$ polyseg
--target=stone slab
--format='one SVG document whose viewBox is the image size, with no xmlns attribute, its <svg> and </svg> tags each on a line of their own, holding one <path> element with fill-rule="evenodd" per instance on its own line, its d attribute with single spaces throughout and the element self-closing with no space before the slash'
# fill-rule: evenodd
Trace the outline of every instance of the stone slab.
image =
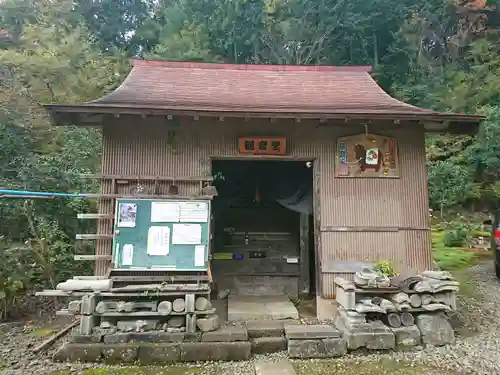
<svg viewBox="0 0 500 375">
<path fill-rule="evenodd" d="M 335 291 L 336 291 L 335 297 L 336 300 L 343 309 L 350 310 L 354 310 L 355 308 L 356 303 L 355 292 L 354 290 L 350 291 L 344 289 L 340 287 L 336 287 Z"/>
<path fill-rule="evenodd" d="M 361 314 L 355 311 L 349 311 L 345 309 L 339 307 L 338 312 L 338 317 L 343 320 L 344 324 L 351 324 L 355 325 L 364 324 L 366 323 L 366 316 L 365 314 Z"/>
<path fill-rule="evenodd" d="M 144 365 L 161 364 L 169 364 L 177 362 L 181 360 L 181 354 L 180 343 L 172 343 L 170 344 L 143 344 L 139 346 L 138 356 L 138 360 L 140 364 Z"/>
<path fill-rule="evenodd" d="M 213 315 L 206 318 L 198 318 L 196 322 L 197 327 L 203 332 L 209 332 L 214 331 L 220 328 L 221 324 L 220 319 L 217 315 Z"/>
<path fill-rule="evenodd" d="M 102 336 L 93 333 L 92 335 L 83 335 L 75 334 L 70 336 L 70 342 L 75 343 L 98 343 L 102 341 Z"/>
<path fill-rule="evenodd" d="M 228 321 L 235 321 L 262 320 L 274 320 L 297 319 L 299 318 L 298 311 L 291 301 L 285 296 L 236 296 L 230 295 L 228 299 Z"/>
<path fill-rule="evenodd" d="M 346 338 L 348 345 L 349 350 L 353 350 L 365 347 L 365 348 L 373 350 L 388 350 L 395 349 L 395 335 L 391 332 L 382 333 L 362 332 L 355 332 L 351 333 L 345 333 L 344 337 Z"/>
<path fill-rule="evenodd" d="M 129 334 L 129 340 L 132 342 L 157 342 L 161 343 L 162 342 L 166 343 L 173 342 L 180 342 L 184 341 L 185 333 L 183 332 L 133 332 Z"/>
<path fill-rule="evenodd" d="M 296 324 L 294 325 L 287 325 L 284 327 L 285 331 L 285 335 L 287 339 L 291 340 L 310 339 L 318 339 L 337 338 L 341 338 L 341 332 L 336 328 L 330 325 L 300 325 Z"/>
<path fill-rule="evenodd" d="M 124 344 L 116 344 L 110 345 L 102 346 L 102 354 L 105 362 L 114 364 L 127 363 L 132 363 L 136 361 L 138 354 L 138 348 L 136 345 Z"/>
<path fill-rule="evenodd" d="M 288 356 L 291 358 L 307 359 L 312 358 L 330 358 L 339 357 L 345 355 L 347 351 L 347 347 L 345 339 L 341 338 L 335 338 L 331 339 L 307 340 L 288 340 Z"/>
<path fill-rule="evenodd" d="M 95 319 L 92 315 L 82 315 L 80 318 L 79 334 L 84 335 L 91 335 L 94 327 Z"/>
<path fill-rule="evenodd" d="M 192 314 L 187 314 L 186 317 L 186 332 L 189 333 L 195 333 L 197 329 L 197 325 L 196 321 L 197 321 L 196 315 Z M 194 301 L 193 304 L 194 306 Z"/>
<path fill-rule="evenodd" d="M 274 353 L 287 350 L 287 341 L 285 337 L 261 337 L 259 338 L 254 338 L 250 339 L 253 354 L 263 354 Z"/>
<path fill-rule="evenodd" d="M 395 328 L 391 328 L 391 331 L 395 334 L 395 339 L 396 347 L 400 349 L 404 349 L 413 347 L 417 346 L 421 344 L 421 335 L 420 331 L 416 325 L 411 326 Z"/>
<path fill-rule="evenodd" d="M 180 344 L 180 360 L 185 362 L 206 361 L 240 361 L 249 359 L 251 355 L 251 343 L 247 341 L 245 342 L 211 342 L 189 343 L 184 343 Z"/>
<path fill-rule="evenodd" d="M 336 325 L 342 333 L 347 342 L 347 346 L 349 350 L 355 350 L 361 348 L 365 348 L 375 350 L 386 350 L 395 349 L 396 346 L 395 335 L 391 330 L 380 322 L 374 322 L 346 327 L 341 319 L 337 319 Z"/>
<path fill-rule="evenodd" d="M 280 337 L 284 335 L 284 321 L 272 320 L 257 320 L 255 321 L 250 321 L 246 322 L 246 327 L 248 334 L 249 338 L 274 337 Z"/>
<path fill-rule="evenodd" d="M 105 344 L 128 343 L 130 339 L 130 333 L 115 333 L 117 334 L 105 335 L 103 339 L 103 340 Z"/>
<path fill-rule="evenodd" d="M 102 349 L 101 345 L 97 344 L 87 344 L 67 343 L 60 347 L 53 356 L 53 360 L 57 362 L 98 362 L 102 360 Z"/>
<path fill-rule="evenodd" d="M 416 324 L 422 335 L 422 343 L 426 345 L 441 346 L 452 343 L 455 339 L 454 331 L 448 320 L 440 314 L 421 314 L 416 317 Z"/>
<path fill-rule="evenodd" d="M 264 361 L 259 361 L 254 363 L 255 375 L 297 375 L 292 365 L 289 361 L 280 361 L 276 362 Z"/>
<path fill-rule="evenodd" d="M 168 364 L 180 361 L 190 362 L 203 361 L 236 361 L 249 359 L 251 355 L 251 344 L 248 342 L 206 342 L 151 344 L 86 344 L 66 343 L 54 354 L 53 360 L 59 362 L 101 362 L 118 363 L 138 361 L 145 364 Z"/>
<path fill-rule="evenodd" d="M 96 306 L 96 299 L 95 295 L 86 295 L 82 297 L 81 304 L 81 314 L 84 315 L 88 315 L 93 314 Z"/>
<path fill-rule="evenodd" d="M 183 342 L 200 342 L 202 337 L 202 333 L 200 332 L 197 332 L 193 333 L 185 333 Z"/>
<path fill-rule="evenodd" d="M 210 332 L 203 332 L 201 340 L 203 342 L 223 342 L 248 341 L 248 334 L 245 326 L 241 325 L 237 325 L 233 326 L 229 326 L 223 327 L 218 330 Z"/>
<path fill-rule="evenodd" d="M 147 331 L 155 330 L 158 325 L 158 320 L 152 319 L 142 320 L 144 319 L 138 319 L 136 320 L 122 320 L 118 321 L 116 326 L 118 331 L 126 332 Z"/>
</svg>

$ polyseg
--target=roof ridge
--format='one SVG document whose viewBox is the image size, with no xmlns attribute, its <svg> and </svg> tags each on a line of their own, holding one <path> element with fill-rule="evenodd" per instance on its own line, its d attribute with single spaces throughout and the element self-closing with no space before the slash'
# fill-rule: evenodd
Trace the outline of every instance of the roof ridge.
<svg viewBox="0 0 500 375">
<path fill-rule="evenodd" d="M 340 66 L 318 65 L 282 65 L 260 64 L 238 64 L 216 63 L 199 62 L 179 61 L 144 59 L 133 58 L 129 61 L 133 67 L 158 67 L 194 69 L 192 68 L 205 69 L 236 70 L 271 71 L 287 71 L 291 72 L 306 71 L 319 71 L 323 72 L 328 71 L 333 71 L 346 72 L 344 71 L 369 73 L 373 70 L 371 66 Z"/>
</svg>

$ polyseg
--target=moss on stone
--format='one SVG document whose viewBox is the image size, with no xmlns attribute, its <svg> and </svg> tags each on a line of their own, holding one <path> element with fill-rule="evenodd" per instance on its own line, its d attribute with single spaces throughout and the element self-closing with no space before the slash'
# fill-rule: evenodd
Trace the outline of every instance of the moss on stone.
<svg viewBox="0 0 500 375">
<path fill-rule="evenodd" d="M 55 333 L 55 331 L 54 329 L 44 328 L 33 328 L 29 333 L 29 335 L 37 337 L 42 337 L 49 336 Z"/>
</svg>

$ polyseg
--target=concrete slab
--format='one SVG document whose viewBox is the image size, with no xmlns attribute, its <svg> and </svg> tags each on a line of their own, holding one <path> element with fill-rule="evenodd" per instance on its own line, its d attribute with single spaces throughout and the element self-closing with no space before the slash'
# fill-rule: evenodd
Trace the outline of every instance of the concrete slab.
<svg viewBox="0 0 500 375">
<path fill-rule="evenodd" d="M 236 325 L 234 326 L 229 326 L 223 327 L 216 331 L 207 332 L 203 332 L 201 342 L 223 342 L 248 341 L 248 334 L 245 325 Z"/>
<path fill-rule="evenodd" d="M 249 338 L 274 337 L 279 337 L 284 336 L 284 329 L 285 321 L 271 320 L 255 320 L 246 322 L 246 326 L 248 333 Z"/>
<path fill-rule="evenodd" d="M 277 362 L 263 361 L 259 361 L 254 363 L 255 371 L 255 375 L 297 375 L 292 365 L 289 361 L 281 361 Z"/>
<path fill-rule="evenodd" d="M 58 362 L 99 362 L 104 361 L 110 363 L 134 362 L 137 360 L 142 364 L 169 364 L 181 361 L 187 362 L 206 361 L 231 361 L 248 360 L 251 355 L 251 342 L 183 342 L 181 343 L 152 343 L 130 344 L 84 344 L 66 343 L 55 353 L 53 359 Z"/>
<path fill-rule="evenodd" d="M 288 357 L 293 358 L 307 359 L 314 358 L 330 358 L 339 357 L 345 355 L 347 351 L 347 347 L 345 339 L 341 338 L 335 338 L 331 339 L 307 340 L 288 340 Z"/>
<path fill-rule="evenodd" d="M 298 319 L 299 315 L 297 310 L 291 301 L 285 296 L 233 296 L 229 296 L 228 301 L 228 321 L 235 321 L 262 320 L 275 320 Z"/>
<path fill-rule="evenodd" d="M 285 335 L 288 340 L 298 340 L 302 339 L 305 340 L 318 339 L 337 338 L 341 338 L 341 332 L 336 328 L 330 325 L 324 325 L 320 324 L 316 325 L 296 325 L 287 325 L 284 327 L 285 331 Z"/>
</svg>

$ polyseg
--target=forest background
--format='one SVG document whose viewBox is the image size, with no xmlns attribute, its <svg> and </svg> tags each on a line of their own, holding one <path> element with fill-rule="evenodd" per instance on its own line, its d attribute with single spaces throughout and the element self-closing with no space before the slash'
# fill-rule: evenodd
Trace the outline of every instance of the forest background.
<svg viewBox="0 0 500 375">
<path fill-rule="evenodd" d="M 1 0 L 0 6 L 0 186 L 5 188 L 65 192 L 92 192 L 98 187 L 77 177 L 81 174 L 98 172 L 101 149 L 99 129 L 52 128 L 42 103 L 75 103 L 96 98 L 115 88 L 128 72 L 127 58 L 134 56 L 165 59 L 231 63 L 355 65 L 373 65 L 375 79 L 390 94 L 406 102 L 429 109 L 487 115 L 487 119 L 476 136 L 435 135 L 426 138 L 430 205 L 439 221 L 433 235 L 436 261 L 445 268 L 468 264 L 475 255 L 462 249 L 478 229 L 470 224 L 496 206 L 500 196 L 500 0 L 108 0 Z M 73 254 L 93 251 L 88 245 L 74 243 L 75 234 L 90 229 L 76 219 L 77 213 L 96 212 L 92 202 L 80 199 L 27 200 L 0 199 L 0 313 L 4 316 L 20 307 L 26 293 L 40 286 L 52 286 L 76 273 L 90 272 L 89 262 L 73 262 Z"/>
</svg>

